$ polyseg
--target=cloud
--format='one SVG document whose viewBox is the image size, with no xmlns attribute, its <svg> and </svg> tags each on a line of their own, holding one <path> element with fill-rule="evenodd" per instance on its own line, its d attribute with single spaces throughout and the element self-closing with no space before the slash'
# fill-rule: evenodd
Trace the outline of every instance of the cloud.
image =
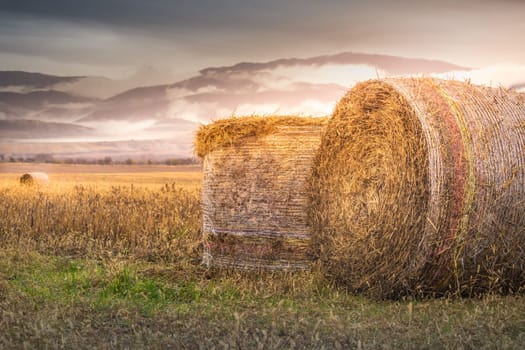
<svg viewBox="0 0 525 350">
<path fill-rule="evenodd" d="M 156 120 L 152 119 L 146 119 L 138 121 L 117 121 L 113 120 L 107 121 L 95 121 L 85 122 L 81 124 L 92 128 L 99 130 L 100 134 L 105 136 L 109 139 L 113 140 L 129 138 L 131 134 L 133 138 L 137 138 L 141 131 L 150 127 L 155 124 Z"/>
<path fill-rule="evenodd" d="M 172 101 L 169 106 L 167 113 L 168 119 L 174 118 L 181 119 L 193 122 L 196 124 L 207 123 L 222 116 L 232 115 L 232 110 L 220 106 L 217 102 L 209 101 L 208 102 L 204 101 L 198 103 L 194 103 L 182 98 L 180 98 Z"/>
<path fill-rule="evenodd" d="M 167 98 L 170 102 L 168 116 L 175 118 L 179 118 L 196 122 L 207 123 L 213 120 L 234 115 L 251 115 L 288 114 L 321 116 L 330 114 L 337 99 L 343 95 L 347 89 L 360 80 L 376 77 L 378 71 L 369 65 L 361 64 L 341 64 L 331 63 L 344 59 L 354 61 L 356 54 L 335 57 L 327 56 L 317 59 L 290 59 L 258 64 L 245 63 L 228 67 L 221 67 L 202 70 L 199 75 L 187 80 L 174 84 L 167 89 Z M 359 55 L 358 61 L 365 59 L 367 55 Z M 369 56 L 376 60 L 378 56 Z"/>
<path fill-rule="evenodd" d="M 310 116 L 330 116 L 337 102 L 336 100 L 328 102 L 323 102 L 316 100 L 304 100 L 296 109 L 295 111 L 290 114 L 294 114 Z"/>
<path fill-rule="evenodd" d="M 199 75 L 172 85 L 167 90 L 170 118 L 179 118 L 196 122 L 207 123 L 213 120 L 234 115 L 266 115 L 285 114 L 323 116 L 331 114 L 336 102 L 347 90 L 360 81 L 402 73 L 421 72 L 427 73 L 458 69 L 462 67 L 443 62 L 386 56 L 351 53 L 343 53 L 302 59 L 282 59 L 259 63 L 240 63 L 232 66 L 216 67 L 201 70 Z"/>
<path fill-rule="evenodd" d="M 308 116 L 329 116 L 335 106 L 335 101 L 331 102 L 323 102 L 313 99 L 308 100 L 305 100 L 296 105 L 282 105 L 277 103 L 259 104 L 248 104 L 250 103 L 241 104 L 237 107 L 234 114 L 239 116 L 256 115 L 260 115 L 264 116 L 271 115 L 285 115 Z M 227 117 L 230 115 L 224 115 L 220 117 Z"/>
<path fill-rule="evenodd" d="M 280 66 L 271 71 L 266 70 L 262 72 L 272 73 L 267 75 L 260 81 L 273 88 L 279 86 L 271 83 L 281 83 L 285 82 L 289 85 L 292 82 L 304 82 L 312 84 L 336 84 L 345 87 L 352 87 L 356 82 L 389 75 L 388 73 L 371 66 L 362 64 L 335 64 L 331 63 L 322 65 L 308 66 L 304 65 L 286 66 Z"/>
<path fill-rule="evenodd" d="M 447 79 L 469 80 L 473 83 L 483 85 L 495 87 L 513 87 L 513 86 L 525 83 L 525 65 L 509 64 L 498 64 L 468 71 L 454 71 L 443 74 L 438 74 L 434 76 Z"/>
<path fill-rule="evenodd" d="M 448 59 L 470 65 L 493 63 L 502 58 L 515 62 L 524 61 L 524 52 L 518 44 L 525 27 L 522 17 L 525 6 L 523 1 L 453 0 L 431 1 L 402 0 L 393 2 L 388 0 L 352 1 L 331 0 L 320 2 L 311 0 L 267 1 L 210 0 L 192 1 L 172 1 L 166 0 L 146 1 L 132 0 L 78 1 L 57 0 L 51 1 L 27 0 L 23 1 L 7 0 L 0 4 L 0 60 L 11 69 L 28 69 L 65 74 L 107 74 L 113 78 L 126 76 L 130 69 L 145 64 L 158 66 L 167 71 L 171 68 L 183 77 L 192 74 L 200 67 L 249 60 L 268 60 L 274 57 L 309 56 L 345 50 L 388 53 L 394 55 Z M 392 67 L 381 67 L 375 64 L 378 68 L 392 72 Z M 411 65 L 394 68 L 400 70 L 411 69 Z"/>
<path fill-rule="evenodd" d="M 268 116 L 266 115 L 286 114 L 281 111 L 281 105 L 277 103 L 260 104 L 240 103 L 236 108 L 232 114 L 239 116 L 257 115 Z M 219 117 L 228 117 L 228 115 L 223 115 Z"/>
<path fill-rule="evenodd" d="M 186 97 L 197 94 L 217 93 L 223 91 L 220 85 L 201 85 L 194 89 L 185 88 L 176 86 L 177 87 L 170 87 L 166 90 L 166 94 L 169 100 L 174 100 Z"/>
</svg>

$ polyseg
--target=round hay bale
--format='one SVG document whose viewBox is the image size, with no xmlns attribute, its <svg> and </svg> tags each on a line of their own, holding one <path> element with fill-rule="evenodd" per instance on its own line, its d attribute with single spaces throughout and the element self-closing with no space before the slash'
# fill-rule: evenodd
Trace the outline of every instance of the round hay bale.
<svg viewBox="0 0 525 350">
<path fill-rule="evenodd" d="M 207 265 L 223 267 L 281 269 L 297 270 L 307 268 L 311 260 L 310 247 L 310 231 L 307 218 L 308 199 L 306 189 L 306 182 L 310 175 L 314 155 L 318 147 L 322 131 L 327 124 L 328 118 L 278 117 L 246 117 L 221 120 L 200 128 L 197 135 L 195 145 L 196 153 L 203 159 L 203 183 L 202 194 L 204 239 L 205 243 L 204 260 Z"/>
<path fill-rule="evenodd" d="M 21 184 L 29 186 L 36 185 L 47 185 L 49 181 L 48 175 L 46 173 L 40 172 L 29 172 L 31 173 L 26 173 L 21 176 L 19 180 Z"/>
<path fill-rule="evenodd" d="M 380 298 L 394 298 L 406 295 L 475 295 L 489 291 L 514 292 L 524 287 L 525 278 L 525 96 L 514 91 L 476 86 L 465 83 L 424 78 L 375 80 L 358 84 L 338 103 L 316 156 L 312 178 L 310 214 L 314 246 L 325 273 L 336 282 L 353 291 Z"/>
</svg>

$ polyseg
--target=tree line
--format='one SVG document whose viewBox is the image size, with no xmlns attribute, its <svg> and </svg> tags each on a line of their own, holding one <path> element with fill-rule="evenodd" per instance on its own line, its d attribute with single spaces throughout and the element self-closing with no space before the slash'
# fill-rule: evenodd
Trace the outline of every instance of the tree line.
<svg viewBox="0 0 525 350">
<path fill-rule="evenodd" d="M 110 156 L 106 156 L 99 158 L 85 158 L 81 157 L 71 158 L 55 158 L 52 154 L 44 153 L 27 156 L 19 156 L 0 154 L 0 162 L 12 162 L 35 163 L 67 164 L 90 164 L 107 165 L 116 164 L 139 165 L 186 165 L 197 164 L 198 160 L 192 157 L 182 158 L 150 159 L 145 159 L 141 158 L 137 159 L 133 158 L 119 159 L 114 159 Z"/>
</svg>

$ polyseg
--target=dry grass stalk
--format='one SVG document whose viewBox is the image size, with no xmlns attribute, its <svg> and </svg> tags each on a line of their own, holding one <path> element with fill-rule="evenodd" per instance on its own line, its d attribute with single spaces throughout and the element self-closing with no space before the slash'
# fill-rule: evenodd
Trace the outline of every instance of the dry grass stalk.
<svg viewBox="0 0 525 350">
<path fill-rule="evenodd" d="M 137 187 L 113 187 L 109 190 L 98 190 L 94 188 L 79 186 L 69 191 L 36 191 L 32 188 L 0 188 L 0 215 L 3 219 L 0 223 L 0 249 L 11 248 L 42 251 L 46 253 L 96 257 L 103 256 L 132 256 L 150 260 L 176 262 L 201 259 L 201 211 L 198 191 L 185 190 L 171 185 L 165 185 L 160 191 Z"/>
<path fill-rule="evenodd" d="M 203 159 L 203 222 L 205 245 L 205 261 L 214 266 L 233 266 L 243 268 L 289 269 L 303 269 L 308 266 L 310 258 L 310 230 L 307 225 L 306 209 L 307 199 L 305 184 L 310 173 L 314 154 L 319 144 L 322 131 L 328 122 L 326 118 L 279 117 L 248 117 L 222 120 L 200 129 L 196 141 L 196 151 Z"/>
<path fill-rule="evenodd" d="M 329 276 L 350 289 L 380 298 L 414 294 L 477 294 L 489 291 L 514 292 L 524 287 L 525 278 L 525 214 L 524 210 L 525 186 L 525 131 L 519 127 L 525 120 L 525 97 L 513 91 L 480 87 L 464 83 L 421 78 L 417 79 L 392 79 L 364 82 L 352 89 L 338 104 L 324 136 L 316 159 L 312 178 L 310 218 L 315 231 L 314 242 L 322 265 Z"/>
</svg>

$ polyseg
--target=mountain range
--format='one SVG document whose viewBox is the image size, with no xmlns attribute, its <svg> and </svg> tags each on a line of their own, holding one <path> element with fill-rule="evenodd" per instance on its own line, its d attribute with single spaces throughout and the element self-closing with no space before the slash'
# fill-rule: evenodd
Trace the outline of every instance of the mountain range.
<svg viewBox="0 0 525 350">
<path fill-rule="evenodd" d="M 198 125 L 231 115 L 272 114 L 328 115 L 339 98 L 356 82 L 372 78 L 405 75 L 427 75 L 444 76 L 448 74 L 457 74 L 462 77 L 474 70 L 442 61 L 346 52 L 338 54 L 304 58 L 289 58 L 260 63 L 243 62 L 230 66 L 205 68 L 191 78 L 169 84 L 134 87 L 132 82 L 119 81 L 101 77 L 79 76 L 58 76 L 18 71 L 0 71 L 0 155 L 32 155 L 35 151 L 52 153 L 56 156 L 65 158 L 80 154 L 86 157 L 108 155 L 127 157 L 138 155 L 152 157 L 191 157 L 193 135 Z M 506 84 L 520 89 L 525 87 L 524 79 Z"/>
</svg>

